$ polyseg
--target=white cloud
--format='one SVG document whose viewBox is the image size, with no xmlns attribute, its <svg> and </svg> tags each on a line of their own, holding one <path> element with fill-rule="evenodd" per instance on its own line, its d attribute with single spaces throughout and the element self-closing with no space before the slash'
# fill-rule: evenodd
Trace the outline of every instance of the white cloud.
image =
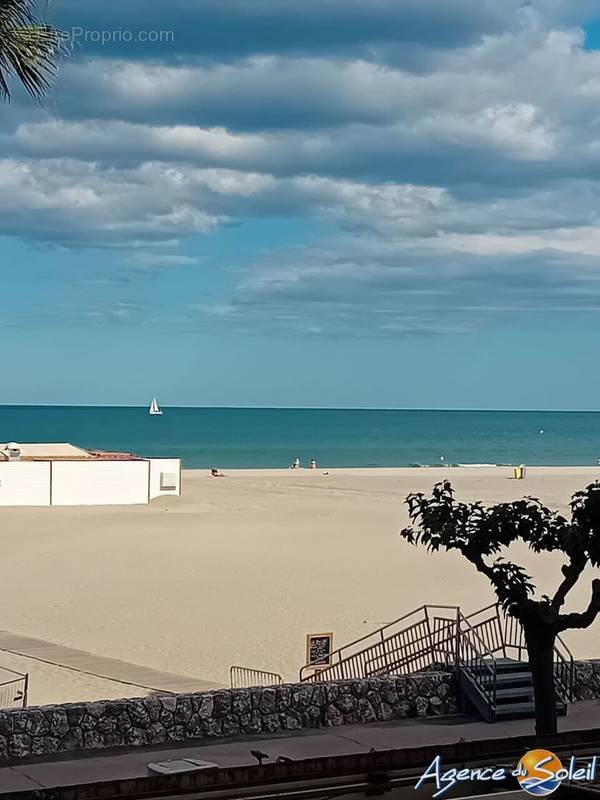
<svg viewBox="0 0 600 800">
<path fill-rule="evenodd" d="M 576 228 L 551 229 L 519 235 L 475 234 L 470 235 L 458 234 L 448 234 L 439 236 L 435 242 L 441 250 L 451 250 L 478 255 L 519 255 L 549 250 L 584 256 L 600 256 L 600 227 L 581 226 Z"/>
<path fill-rule="evenodd" d="M 529 160 L 534 161 L 550 159 L 557 151 L 556 134 L 551 125 L 543 116 L 539 108 L 529 103 L 514 103 L 506 105 L 490 105 L 470 114 L 447 114 L 435 115 L 421 124 L 425 136 L 430 128 L 431 134 L 447 144 L 495 149 L 498 153 L 520 160 Z"/>
<path fill-rule="evenodd" d="M 401 240 L 388 241 L 364 236 L 359 240 L 333 240 L 316 248 L 309 247 L 273 253 L 268 260 L 255 265 L 226 305 L 204 304 L 194 309 L 200 322 L 210 318 L 213 325 L 223 324 L 227 329 L 260 330 L 303 335 L 317 325 L 323 335 L 383 337 L 445 333 L 471 334 L 498 318 L 512 320 L 526 316 L 530 325 L 552 313 L 556 322 L 565 315 L 597 314 L 600 309 L 600 272 L 595 258 L 547 252 L 541 255 L 466 254 L 428 247 L 425 241 L 414 242 L 409 246 Z"/>
<path fill-rule="evenodd" d="M 145 160 L 190 161 L 199 165 L 287 175 L 309 173 L 350 177 L 389 176 L 392 180 L 442 184 L 480 179 L 491 185 L 509 179 L 519 185 L 544 179 L 536 164 L 548 161 L 548 174 L 566 176 L 597 162 L 600 53 L 583 50 L 583 32 L 576 30 L 551 31 L 527 26 L 514 32 L 488 37 L 466 48 L 432 53 L 426 69 L 414 72 L 361 59 L 344 61 L 321 58 L 254 57 L 244 61 L 206 67 L 95 60 L 88 64 L 74 63 L 66 67 L 53 119 L 28 120 L 3 137 L 5 149 L 35 157 L 61 156 L 103 160 L 116 165 L 139 163 Z"/>
<path fill-rule="evenodd" d="M 183 267 L 196 266 L 200 264 L 199 259 L 194 257 L 180 254 L 171 253 L 139 251 L 139 250 L 132 253 L 124 263 L 140 268 Z"/>
<path fill-rule="evenodd" d="M 97 164 L 63 159 L 18 161 L 13 159 L 0 160 L 0 232 L 45 241 L 91 245 L 139 239 L 164 241 L 176 236 L 208 231 L 224 220 L 222 216 L 209 213 L 200 207 L 194 196 L 186 191 L 189 184 L 182 170 L 150 164 L 131 170 L 102 169 Z"/>
<path fill-rule="evenodd" d="M 399 231 L 417 230 L 422 226 L 423 218 L 451 204 L 444 189 L 393 184 L 370 184 L 312 176 L 277 179 L 273 176 L 229 170 L 189 168 L 152 162 L 130 169 L 103 168 L 100 164 L 63 159 L 33 160 L 7 160 L 0 161 L 0 232 L 25 234 L 32 239 L 99 244 L 131 240 L 135 243 L 152 240 L 167 242 L 173 237 L 205 232 L 232 218 L 292 213 L 327 217 L 342 226 L 356 228 L 387 223 Z"/>
<path fill-rule="evenodd" d="M 53 103 L 44 112 L 14 104 L 0 122 L 0 233 L 65 247 L 89 246 L 118 251 L 123 270 L 198 266 L 198 259 L 179 251 L 186 238 L 251 218 L 305 217 L 319 222 L 329 236 L 304 248 L 283 248 L 269 258 L 247 265 L 248 274 L 232 293 L 191 304 L 204 318 L 245 326 L 289 323 L 305 331 L 354 330 L 392 336 L 409 331 L 469 330 L 487 316 L 527 308 L 590 308 L 597 302 L 594 283 L 600 246 L 598 206 L 600 199 L 600 53 L 584 50 L 584 32 L 576 26 L 590 6 L 583 1 L 460 0 L 450 8 L 443 0 L 421 0 L 404 4 L 374 0 L 365 16 L 363 3 L 333 0 L 318 4 L 324 40 L 314 47 L 307 32 L 314 22 L 301 7 L 288 8 L 300 28 L 282 31 L 288 39 L 279 43 L 264 39 L 265 24 L 281 24 L 280 12 L 261 1 L 248 12 L 246 37 L 240 25 L 240 0 L 231 7 L 231 29 L 241 33 L 237 44 L 219 40 L 222 10 L 211 2 L 215 48 L 189 55 L 195 37 L 182 26 L 180 56 L 113 51 L 73 59 L 63 68 Z M 91 309 L 100 319 L 137 318 L 133 308 Z M 448 30 L 423 28 L 423 19 L 445 18 Z M 415 24 L 414 47 L 397 44 Z M 382 35 L 393 17 L 409 26 Z M 177 1 L 181 19 L 194 16 L 188 3 Z"/>
</svg>

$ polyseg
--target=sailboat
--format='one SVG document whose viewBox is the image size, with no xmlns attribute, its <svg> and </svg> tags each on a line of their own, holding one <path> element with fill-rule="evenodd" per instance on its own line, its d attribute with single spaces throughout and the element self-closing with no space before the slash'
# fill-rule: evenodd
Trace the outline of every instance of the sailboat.
<svg viewBox="0 0 600 800">
<path fill-rule="evenodd" d="M 150 405 L 148 414 L 153 415 L 162 415 L 163 413 L 158 404 L 156 397 L 154 397 Z"/>
</svg>

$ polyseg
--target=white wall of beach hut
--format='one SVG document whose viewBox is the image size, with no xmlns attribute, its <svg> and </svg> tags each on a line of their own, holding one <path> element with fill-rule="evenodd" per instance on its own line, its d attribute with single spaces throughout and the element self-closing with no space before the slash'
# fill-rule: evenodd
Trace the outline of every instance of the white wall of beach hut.
<svg viewBox="0 0 600 800">
<path fill-rule="evenodd" d="M 181 491 L 181 464 L 180 459 L 174 458 L 168 459 L 150 458 L 150 499 L 163 495 L 180 495 Z"/>
<path fill-rule="evenodd" d="M 150 465 L 148 460 L 107 461 L 55 461 L 52 466 L 52 506 L 146 504 L 149 500 L 149 473 Z"/>
<path fill-rule="evenodd" d="M 50 462 L 0 462 L 0 506 L 50 506 Z"/>
</svg>

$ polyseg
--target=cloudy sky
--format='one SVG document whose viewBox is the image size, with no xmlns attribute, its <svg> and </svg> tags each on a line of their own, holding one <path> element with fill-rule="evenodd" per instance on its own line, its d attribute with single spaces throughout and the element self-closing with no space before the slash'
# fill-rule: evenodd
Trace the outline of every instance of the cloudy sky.
<svg viewBox="0 0 600 800">
<path fill-rule="evenodd" d="M 41 110 L 19 92 L 0 111 L 0 257 L 3 270 L 0 356 L 4 374 L 1 402 L 138 404 L 157 394 L 165 405 L 314 405 L 410 407 L 599 408 L 600 290 L 600 24 L 597 1 L 575 0 L 196 0 L 54 0 L 49 17 L 71 35 L 72 54 L 62 65 L 54 90 Z"/>
</svg>

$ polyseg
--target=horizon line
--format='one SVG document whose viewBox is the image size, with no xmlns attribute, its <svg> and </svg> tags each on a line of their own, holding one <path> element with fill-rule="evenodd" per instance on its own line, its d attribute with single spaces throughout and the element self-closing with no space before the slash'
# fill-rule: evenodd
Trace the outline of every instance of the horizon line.
<svg viewBox="0 0 600 800">
<path fill-rule="evenodd" d="M 535 408 L 476 408 L 472 407 L 446 408 L 425 407 L 421 408 L 410 407 L 370 406 L 288 406 L 256 405 L 246 406 L 224 405 L 160 405 L 164 409 L 228 410 L 246 410 L 301 411 L 307 410 L 316 411 L 393 411 L 426 412 L 477 413 L 600 413 L 600 409 L 583 409 L 579 408 L 561 409 Z M 123 404 L 61 403 L 42 404 L 34 403 L 0 403 L 0 409 L 5 408 L 98 408 L 145 409 L 148 404 Z"/>
</svg>

